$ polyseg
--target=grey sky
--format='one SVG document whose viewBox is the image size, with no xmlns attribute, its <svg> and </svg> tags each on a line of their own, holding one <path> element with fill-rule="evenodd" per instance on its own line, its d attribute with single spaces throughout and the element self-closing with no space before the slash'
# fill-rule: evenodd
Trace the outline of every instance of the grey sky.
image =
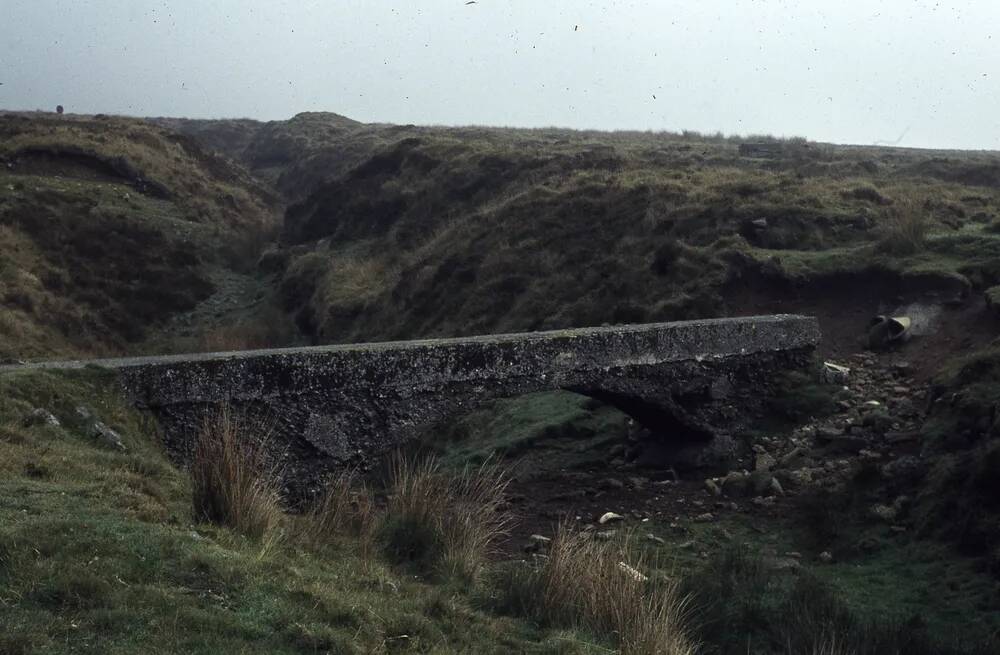
<svg viewBox="0 0 1000 655">
<path fill-rule="evenodd" d="M 213 117 L 285 118 L 304 110 L 329 110 L 368 122 L 695 130 L 806 136 L 818 140 L 855 143 L 896 142 L 908 146 L 1000 149 L 1000 1 L 848 0 L 737 0 L 588 2 L 581 0 L 437 0 L 166 1 L 124 0 L 0 0 L 0 109 L 51 109 L 61 103 L 72 112 Z"/>
</svg>

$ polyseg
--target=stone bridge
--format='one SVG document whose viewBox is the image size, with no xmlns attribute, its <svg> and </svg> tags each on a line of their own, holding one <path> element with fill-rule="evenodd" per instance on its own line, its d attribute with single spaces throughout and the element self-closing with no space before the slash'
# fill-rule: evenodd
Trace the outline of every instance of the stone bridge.
<svg viewBox="0 0 1000 655">
<path fill-rule="evenodd" d="M 667 443 L 702 445 L 738 429 L 765 393 L 776 370 L 805 365 L 820 336 L 814 317 L 779 315 L 430 340 L 74 362 L 45 362 L 28 367 L 75 368 L 91 365 L 117 370 L 126 393 L 138 406 L 152 411 L 160 420 L 168 446 L 180 458 L 189 453 L 204 418 L 224 404 L 265 421 L 289 465 L 304 474 L 337 465 L 365 463 L 457 413 L 466 412 L 491 399 L 546 390 L 567 389 L 615 405 Z"/>
</svg>

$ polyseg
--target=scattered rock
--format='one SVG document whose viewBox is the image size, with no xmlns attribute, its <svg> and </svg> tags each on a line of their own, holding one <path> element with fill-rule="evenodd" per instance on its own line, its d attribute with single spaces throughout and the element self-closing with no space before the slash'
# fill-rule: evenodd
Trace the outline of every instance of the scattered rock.
<svg viewBox="0 0 1000 655">
<path fill-rule="evenodd" d="M 771 492 L 776 496 L 784 496 L 785 494 L 784 490 L 781 485 L 778 479 L 772 476 L 770 485 L 771 487 Z"/>
<path fill-rule="evenodd" d="M 869 509 L 869 513 L 873 516 L 888 523 L 892 523 L 897 518 L 897 511 L 894 507 L 883 504 L 874 504 Z"/>
<path fill-rule="evenodd" d="M 776 572 L 791 571 L 797 571 L 801 568 L 801 564 L 798 559 L 790 557 L 770 557 L 765 558 L 764 562 L 768 569 Z"/>
<path fill-rule="evenodd" d="M 770 471 L 777 463 L 774 457 L 765 452 L 757 455 L 755 459 L 755 471 L 759 472 L 766 471 Z"/>
<path fill-rule="evenodd" d="M 909 442 L 918 440 L 920 435 L 919 431 L 915 430 L 910 431 L 894 432 L 886 432 L 884 438 L 887 443 L 894 444 Z"/>
<path fill-rule="evenodd" d="M 614 478 L 605 478 L 598 483 L 598 487 L 605 490 L 620 490 L 624 489 L 625 485 L 621 480 Z"/>
<path fill-rule="evenodd" d="M 748 476 L 742 472 L 732 471 L 722 481 L 722 490 L 726 496 L 733 497 L 745 497 L 749 495 L 750 488 Z"/>
<path fill-rule="evenodd" d="M 629 484 L 633 489 L 640 490 L 644 489 L 648 484 L 649 480 L 646 478 L 638 476 L 631 476 L 627 478 Z"/>
<path fill-rule="evenodd" d="M 709 522 L 714 521 L 715 517 L 712 513 L 707 512 L 696 516 L 693 520 L 696 522 Z"/>
<path fill-rule="evenodd" d="M 119 434 L 101 422 L 97 421 L 93 426 L 91 435 L 110 447 L 114 448 L 125 452 L 126 448 Z"/>
<path fill-rule="evenodd" d="M 995 315 L 1000 316 L 1000 286 L 995 286 L 986 290 L 985 293 L 986 303 L 989 308 Z"/>
<path fill-rule="evenodd" d="M 550 500 L 554 502 L 569 501 L 574 501 L 582 499 L 589 495 L 593 495 L 597 491 L 587 488 L 580 488 L 563 491 L 550 497 Z"/>
<path fill-rule="evenodd" d="M 833 562 L 833 556 L 831 552 L 827 551 L 824 551 L 819 554 L 818 558 L 820 562 L 828 564 Z"/>
<path fill-rule="evenodd" d="M 904 484 L 911 484 L 917 482 L 922 479 L 926 472 L 926 466 L 921 460 L 914 456 L 910 455 L 906 455 L 890 462 L 884 465 L 880 471 L 884 479 Z"/>
<path fill-rule="evenodd" d="M 649 578 L 633 567 L 623 562 L 619 562 L 617 567 L 634 580 L 641 583 L 647 582 Z"/>
<path fill-rule="evenodd" d="M 748 477 L 749 488 L 752 494 L 759 496 L 769 495 L 773 489 L 772 485 L 773 475 L 768 471 L 756 471 Z"/>
<path fill-rule="evenodd" d="M 878 410 L 870 413 L 863 418 L 863 425 L 882 435 L 893 427 L 898 420 L 883 410 Z"/>
<path fill-rule="evenodd" d="M 123 451 L 127 450 L 119 434 L 115 431 L 97 419 L 95 415 L 87 408 L 83 406 L 78 406 L 75 410 L 77 414 L 84 423 L 84 430 L 87 435 L 101 442 L 105 445 Z"/>
<path fill-rule="evenodd" d="M 551 538 L 546 537 L 542 535 L 534 534 L 529 537 L 528 543 L 525 547 L 525 552 L 538 552 L 543 550 L 547 550 L 551 542 Z"/>
<path fill-rule="evenodd" d="M 709 478 L 710 479 L 706 479 L 704 483 L 706 488 L 712 495 L 717 497 L 722 495 L 722 490 L 720 486 L 714 480 Z"/>
<path fill-rule="evenodd" d="M 42 408 L 37 408 L 24 417 L 21 424 L 25 427 L 38 426 L 46 426 L 59 427 L 62 423 L 50 412 Z"/>
<path fill-rule="evenodd" d="M 894 373 L 900 376 L 907 376 L 911 374 L 913 369 L 912 365 L 908 362 L 904 361 L 900 361 L 893 364 L 892 369 Z"/>
<path fill-rule="evenodd" d="M 786 472 L 783 476 L 783 479 L 793 487 L 799 488 L 810 485 L 813 481 L 812 469 L 804 467 L 802 468 Z"/>
<path fill-rule="evenodd" d="M 868 440 L 862 437 L 844 435 L 829 439 L 824 447 L 824 451 L 827 455 L 844 454 L 856 454 L 869 445 Z"/>
<path fill-rule="evenodd" d="M 815 437 L 822 442 L 837 438 L 843 436 L 845 432 L 841 429 L 827 426 L 821 426 L 816 431 Z"/>
<path fill-rule="evenodd" d="M 666 540 L 651 533 L 646 535 L 647 542 L 648 540 L 659 545 L 666 545 Z"/>
<path fill-rule="evenodd" d="M 838 384 L 842 385 L 847 383 L 851 369 L 831 362 L 824 362 L 823 371 L 823 381 L 829 384 Z"/>
<path fill-rule="evenodd" d="M 616 522 L 624 520 L 624 518 L 622 515 L 612 512 L 607 512 L 599 517 L 598 522 L 599 524 L 604 525 L 608 523 Z"/>
</svg>

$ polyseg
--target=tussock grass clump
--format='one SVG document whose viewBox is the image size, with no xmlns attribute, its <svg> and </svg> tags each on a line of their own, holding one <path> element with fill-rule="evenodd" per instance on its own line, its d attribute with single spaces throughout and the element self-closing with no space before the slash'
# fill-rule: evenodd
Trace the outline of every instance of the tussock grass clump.
<svg viewBox="0 0 1000 655">
<path fill-rule="evenodd" d="M 300 535 L 305 542 L 314 546 L 322 546 L 345 534 L 360 537 L 362 546 L 366 547 L 370 544 L 377 521 L 376 507 L 371 489 L 359 481 L 356 470 L 344 470 L 335 475 L 328 481 L 324 491 L 305 515 Z"/>
<path fill-rule="evenodd" d="M 848 649 L 844 646 L 835 638 L 830 638 L 813 648 L 812 655 L 855 655 L 854 651 Z"/>
<path fill-rule="evenodd" d="M 928 218 L 926 213 L 917 202 L 912 199 L 899 199 L 886 217 L 882 226 L 880 238 L 877 245 L 879 251 L 894 255 L 910 255 L 920 252 L 924 249 L 929 226 Z"/>
<path fill-rule="evenodd" d="M 194 512 L 197 518 L 228 527 L 253 539 L 270 541 L 276 538 L 283 516 L 278 470 L 267 462 L 257 432 L 238 420 L 229 409 L 223 409 L 213 418 L 206 421 L 199 437 L 191 464 L 192 494 Z"/>
<path fill-rule="evenodd" d="M 510 517 L 504 510 L 504 494 L 509 482 L 506 472 L 491 460 L 476 468 L 469 468 L 458 475 L 446 475 L 435 458 L 412 458 L 397 456 L 391 462 L 389 476 L 389 496 L 386 510 L 379 528 L 380 541 L 387 556 L 396 563 L 412 563 L 422 569 L 435 572 L 445 577 L 474 580 L 481 571 L 491 549 L 510 526 Z"/>
<path fill-rule="evenodd" d="M 696 652 L 694 642 L 686 635 L 687 603 L 675 582 L 664 578 L 650 579 L 643 571 L 650 571 L 649 561 L 630 547 L 628 538 L 616 542 L 597 541 L 591 536 L 561 524 L 551 543 L 547 557 L 538 564 L 513 571 L 498 582 L 501 607 L 509 611 L 528 616 L 548 625 L 580 628 L 615 640 L 622 655 L 687 655 Z"/>
</svg>

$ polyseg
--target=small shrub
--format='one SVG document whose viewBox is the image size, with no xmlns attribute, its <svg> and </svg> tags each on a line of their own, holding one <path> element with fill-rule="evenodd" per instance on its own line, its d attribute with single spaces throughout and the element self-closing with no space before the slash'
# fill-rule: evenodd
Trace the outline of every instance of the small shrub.
<svg viewBox="0 0 1000 655">
<path fill-rule="evenodd" d="M 445 475 L 434 458 L 411 459 L 398 455 L 392 462 L 390 472 L 390 495 L 379 533 L 385 553 L 396 563 L 412 563 L 424 570 L 433 570 L 447 577 L 457 577 L 471 580 L 476 578 L 494 544 L 509 529 L 510 516 L 503 510 L 503 496 L 508 484 L 507 474 L 493 462 L 487 462 L 475 469 L 467 469 L 458 476 Z"/>
<path fill-rule="evenodd" d="M 695 652 L 695 646 L 685 633 L 686 602 L 674 581 L 648 579 L 641 571 L 649 569 L 647 561 L 629 548 L 627 539 L 619 542 L 598 542 L 590 535 L 574 531 L 564 525 L 559 528 L 550 545 L 548 556 L 538 564 L 508 570 L 499 585 L 500 604 L 503 609 L 527 616 L 548 625 L 580 628 L 606 636 L 617 642 L 622 655 L 687 655 Z"/>
<path fill-rule="evenodd" d="M 198 440 L 191 466 L 194 511 L 197 518 L 229 527 L 253 539 L 274 539 L 283 517 L 278 471 L 266 462 L 264 451 L 253 432 L 239 423 L 228 409 L 224 409 L 213 419 L 206 421 Z"/>
<path fill-rule="evenodd" d="M 912 255 L 924 249 L 929 223 L 923 209 L 913 200 L 898 201 L 884 220 L 881 230 L 881 237 L 878 243 L 878 249 L 882 252 L 895 255 Z"/>
</svg>

